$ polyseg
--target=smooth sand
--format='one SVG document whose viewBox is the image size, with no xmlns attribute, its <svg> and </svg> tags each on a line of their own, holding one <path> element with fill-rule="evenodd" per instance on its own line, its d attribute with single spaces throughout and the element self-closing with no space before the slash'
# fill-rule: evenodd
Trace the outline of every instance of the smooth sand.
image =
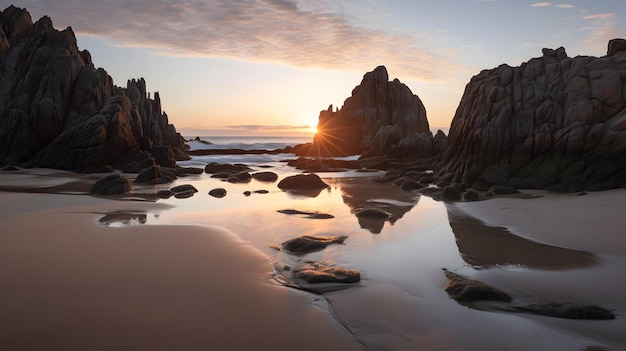
<svg viewBox="0 0 626 351">
<path fill-rule="evenodd" d="M 139 212 L 149 210 L 158 212 L 159 204 L 140 202 L 120 202 L 81 196 L 45 194 L 0 193 L 0 324 L 0 349 L 5 350 L 358 350 L 362 348 L 331 317 L 322 298 L 278 286 L 270 282 L 270 260 L 223 229 L 195 226 L 130 226 L 115 228 L 97 224 L 98 213 L 118 211 Z"/>
</svg>

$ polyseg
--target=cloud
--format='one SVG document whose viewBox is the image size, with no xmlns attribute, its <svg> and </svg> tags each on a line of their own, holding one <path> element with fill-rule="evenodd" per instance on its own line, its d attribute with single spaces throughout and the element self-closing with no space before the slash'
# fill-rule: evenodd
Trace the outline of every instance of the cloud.
<svg viewBox="0 0 626 351">
<path fill-rule="evenodd" d="M 575 8 L 576 7 L 575 5 L 562 3 L 563 4 L 559 4 L 555 5 L 556 8 L 565 9 Z"/>
<path fill-rule="evenodd" d="M 548 2 L 537 2 L 539 3 L 534 3 L 529 6 L 533 7 L 543 7 L 552 6 L 552 3 Z"/>
<path fill-rule="evenodd" d="M 617 13 L 603 13 L 597 14 L 583 16 L 582 19 L 593 23 L 580 29 L 591 33 L 578 46 L 587 50 L 594 50 L 598 55 L 602 54 L 602 55 L 606 54 L 607 46 L 608 41 L 615 38 L 622 37 L 626 34 L 620 30 L 618 24 L 618 17 Z"/>
<path fill-rule="evenodd" d="M 24 0 L 19 3 L 31 11 L 49 15 L 55 22 L 64 26 L 71 25 L 76 33 L 111 38 L 116 45 L 148 48 L 155 54 L 174 56 L 195 56 L 218 57 L 258 62 L 276 62 L 306 68 L 318 68 L 360 71 L 368 71 L 381 64 L 386 65 L 404 79 L 431 80 L 443 79 L 450 71 L 462 69 L 449 58 L 456 54 L 429 49 L 423 38 L 418 35 L 392 33 L 355 24 L 351 15 L 335 11 L 324 1 L 256 0 L 176 0 L 168 1 L 138 0 L 132 1 L 122 0 L 94 1 L 50 0 L 45 2 L 34 0 Z"/>
</svg>

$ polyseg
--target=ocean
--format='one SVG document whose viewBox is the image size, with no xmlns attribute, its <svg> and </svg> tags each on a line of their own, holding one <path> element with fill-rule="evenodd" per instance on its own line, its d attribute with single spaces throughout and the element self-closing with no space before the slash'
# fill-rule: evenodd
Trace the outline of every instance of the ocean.
<svg viewBox="0 0 626 351">
<path fill-rule="evenodd" d="M 311 142 L 313 138 L 312 136 L 200 136 L 199 138 L 212 144 L 207 144 L 196 141 L 191 141 L 187 143 L 192 150 L 201 149 L 234 149 L 253 150 L 257 149 L 264 150 L 270 150 L 281 149 L 286 147 L 304 143 Z M 187 140 L 193 140 L 197 137 L 186 137 Z"/>
</svg>

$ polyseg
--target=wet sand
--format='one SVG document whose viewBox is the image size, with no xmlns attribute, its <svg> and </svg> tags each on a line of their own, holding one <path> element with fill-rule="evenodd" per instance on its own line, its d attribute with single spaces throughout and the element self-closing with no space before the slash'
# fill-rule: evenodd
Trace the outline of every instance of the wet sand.
<svg viewBox="0 0 626 351">
<path fill-rule="evenodd" d="M 499 198 L 481 202 L 444 204 L 410 193 L 398 193 L 396 187 L 371 186 L 367 179 L 326 178 L 332 188 L 315 198 L 293 197 L 262 183 L 238 184 L 223 183 L 204 175 L 167 186 L 192 183 L 201 191 L 191 199 L 153 202 L 113 201 L 78 195 L 29 194 L 0 192 L 0 202 L 6 207 L 0 214 L 0 278 L 12 288 L 0 292 L 0 320 L 0 349 L 33 341 L 49 349 L 67 342 L 74 349 L 163 349 L 241 349 L 272 350 L 307 349 L 344 350 L 364 348 L 371 350 L 585 350 L 589 345 L 604 350 L 626 349 L 626 298 L 626 245 L 623 234 L 626 191 L 616 190 L 585 195 L 533 193 L 544 197 L 533 199 Z M 545 300 L 599 305 L 615 312 L 616 321 L 580 321 L 538 316 L 479 305 L 462 305 L 449 298 L 443 290 L 447 280 L 440 271 L 444 268 L 489 284 L 514 295 L 514 304 Z M 348 289 L 326 293 L 323 298 L 272 284 L 269 270 L 273 261 L 294 266 L 306 260 L 329 262 L 361 271 L 362 282 Z M 336 245 L 298 258 L 268 247 L 298 235 L 348 235 L 345 245 Z M 378 223 L 376 233 L 355 218 L 355 209 L 373 205 L 394 214 L 394 220 Z M 333 213 L 333 220 L 315 220 L 285 215 L 276 211 L 287 208 Z M 76 179 L 64 174 L 65 180 L 46 180 L 41 184 L 54 185 L 57 192 L 75 192 Z M 219 184 L 227 188 L 229 195 L 225 199 L 213 200 L 206 193 Z M 245 198 L 242 191 L 269 188 L 269 194 Z M 34 177 L 27 182 L 12 181 L 11 186 L 26 185 L 40 178 Z M 326 312 L 325 297 L 334 313 Z M 341 324 L 357 339 L 358 343 L 346 333 Z"/>
<path fill-rule="evenodd" d="M 3 208 L 0 219 L 0 350 L 326 350 L 360 350 L 359 345 L 334 320 L 328 312 L 323 298 L 272 284 L 269 278 L 270 263 L 266 257 L 224 229 L 198 226 L 130 226 L 115 228 L 97 224 L 98 214 L 116 211 L 159 211 L 164 207 L 153 203 L 112 201 L 85 196 L 9 193 L 0 193 L 0 202 Z"/>
</svg>

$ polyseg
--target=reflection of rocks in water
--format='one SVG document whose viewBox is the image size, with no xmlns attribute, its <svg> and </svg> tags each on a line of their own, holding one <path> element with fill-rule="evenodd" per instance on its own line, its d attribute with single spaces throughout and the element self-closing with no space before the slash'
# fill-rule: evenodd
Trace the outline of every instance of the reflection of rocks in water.
<svg viewBox="0 0 626 351">
<path fill-rule="evenodd" d="M 341 190 L 344 203 L 350 207 L 352 213 L 356 215 L 364 210 L 370 211 L 375 210 L 381 210 L 390 214 L 386 218 L 383 216 L 357 216 L 358 221 L 361 228 L 368 229 L 371 233 L 377 234 L 381 232 L 386 221 L 393 224 L 402 217 L 416 205 L 419 199 L 419 195 L 405 192 L 395 186 L 388 184 L 375 183 L 369 178 L 338 178 L 333 186 L 338 186 Z"/>
<path fill-rule="evenodd" d="M 127 212 L 111 212 L 106 214 L 97 221 L 106 226 L 126 226 L 144 224 L 147 222 L 147 213 Z"/>
<path fill-rule="evenodd" d="M 596 264 L 600 261 L 596 256 L 588 252 L 558 247 L 539 243 L 514 235 L 505 228 L 487 226 L 479 220 L 462 213 L 451 206 L 447 207 L 450 225 L 456 238 L 456 243 L 463 260 L 472 265 L 479 268 L 486 268 L 497 266 L 518 265 L 533 268 L 552 270 L 563 270 L 585 268 Z"/>
</svg>

